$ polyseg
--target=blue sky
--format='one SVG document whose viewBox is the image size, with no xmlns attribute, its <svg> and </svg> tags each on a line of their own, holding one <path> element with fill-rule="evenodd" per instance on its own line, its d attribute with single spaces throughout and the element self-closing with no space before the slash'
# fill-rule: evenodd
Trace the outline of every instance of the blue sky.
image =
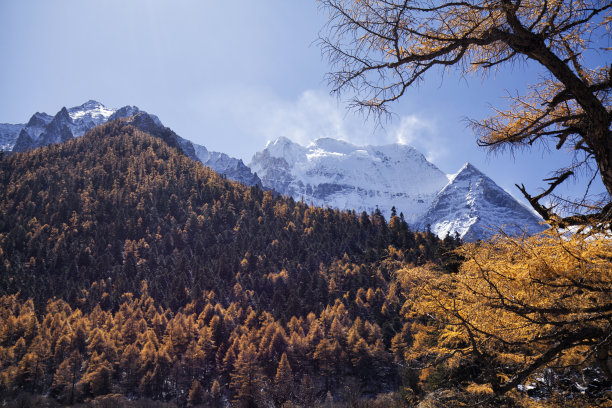
<svg viewBox="0 0 612 408">
<path fill-rule="evenodd" d="M 537 73 L 531 66 L 516 65 L 492 78 L 460 78 L 451 72 L 443 77 L 432 75 L 392 107 L 396 115 L 381 127 L 347 110 L 342 102 L 329 95 L 324 76 L 329 69 L 315 41 L 327 17 L 314 0 L 235 0 L 229 3 L 197 0 L 117 0 L 94 1 L 72 0 L 1 0 L 0 8 L 0 123 L 24 123 L 36 110 L 54 114 L 63 106 L 75 106 L 93 98 L 110 107 L 134 105 L 159 116 L 163 123 L 185 138 L 242 159 L 246 162 L 271 139 L 284 135 L 303 144 L 322 136 L 341 138 L 357 144 L 384 144 L 399 141 L 414 145 L 445 173 L 454 173 L 468 160 L 516 197 L 520 195 L 513 183 L 524 183 L 533 190 L 544 185 L 540 180 L 569 159 L 565 154 L 548 152 L 540 148 L 524 153 L 491 156 L 476 146 L 475 137 L 466 125 L 465 118 L 483 118 L 491 112 L 490 106 L 503 106 L 505 93 L 520 91 Z"/>
</svg>

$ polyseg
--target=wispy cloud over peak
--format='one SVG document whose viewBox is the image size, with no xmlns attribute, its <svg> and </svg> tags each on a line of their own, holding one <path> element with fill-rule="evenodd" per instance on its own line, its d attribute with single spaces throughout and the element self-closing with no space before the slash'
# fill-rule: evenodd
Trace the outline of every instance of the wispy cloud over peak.
<svg viewBox="0 0 612 408">
<path fill-rule="evenodd" d="M 248 144 L 239 147 L 244 151 L 235 153 L 249 160 L 244 150 L 250 148 L 251 155 L 260 150 L 269 142 L 284 137 L 305 146 L 320 138 L 332 138 L 346 141 L 356 145 L 377 145 L 395 143 L 409 144 L 421 151 L 430 160 L 441 158 L 446 153 L 434 123 L 430 120 L 413 114 L 394 116 L 391 121 L 381 125 L 371 118 L 367 118 L 357 113 L 347 110 L 346 106 L 323 90 L 315 89 L 305 90 L 292 100 L 284 98 L 268 90 L 256 88 L 239 88 L 206 95 L 200 102 L 205 115 L 226 116 L 225 122 L 237 133 L 248 136 Z M 206 144 L 206 140 L 201 141 Z"/>
</svg>

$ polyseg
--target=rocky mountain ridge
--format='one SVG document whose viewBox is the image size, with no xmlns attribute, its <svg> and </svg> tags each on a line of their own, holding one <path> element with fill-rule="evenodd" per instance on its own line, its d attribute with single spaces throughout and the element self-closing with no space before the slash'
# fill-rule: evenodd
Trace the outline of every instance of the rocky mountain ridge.
<svg viewBox="0 0 612 408">
<path fill-rule="evenodd" d="M 163 139 L 172 146 L 181 148 L 185 154 L 194 160 L 199 161 L 231 179 L 250 185 L 260 184 L 259 180 L 240 159 L 233 158 L 223 153 L 210 152 L 205 148 L 179 136 L 170 129 L 164 126 L 158 117 L 141 110 L 135 106 L 127 106 L 117 109 L 108 108 L 94 100 L 90 100 L 81 105 L 70 108 L 64 107 L 54 116 L 38 112 L 34 114 L 26 124 L 0 124 L 0 150 L 14 152 L 20 152 L 55 143 L 60 143 L 82 135 L 89 130 L 98 125 L 117 119 L 129 118 L 129 122 L 141 130 Z M 196 151 L 208 153 L 196 154 Z"/>
</svg>

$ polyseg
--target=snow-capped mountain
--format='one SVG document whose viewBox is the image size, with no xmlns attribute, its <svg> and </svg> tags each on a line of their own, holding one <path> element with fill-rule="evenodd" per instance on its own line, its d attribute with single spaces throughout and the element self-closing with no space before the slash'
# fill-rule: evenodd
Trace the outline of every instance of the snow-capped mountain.
<svg viewBox="0 0 612 408">
<path fill-rule="evenodd" d="M 172 146 L 180 148 L 187 156 L 208 166 L 232 180 L 239 181 L 249 185 L 261 184 L 259 178 L 249 170 L 240 159 L 233 158 L 223 153 L 210 152 L 205 148 L 179 136 L 170 129 L 164 126 L 158 117 L 141 110 L 135 106 L 125 106 L 119 109 L 111 109 L 96 101 L 91 100 L 79 106 L 67 109 L 63 108 L 54 116 L 38 112 L 33 115 L 27 124 L 0 124 L 0 150 L 7 151 L 20 152 L 55 143 L 60 143 L 82 135 L 89 130 L 96 126 L 112 120 L 127 118 L 131 124 L 141 130 L 163 139 Z"/>
<path fill-rule="evenodd" d="M 404 215 L 408 222 L 415 222 L 426 212 L 437 193 L 448 183 L 447 176 L 415 149 L 407 145 L 397 144 L 382 146 L 358 146 L 342 141 L 329 138 L 319 139 L 306 147 L 293 142 L 286 138 L 280 138 L 273 142 L 269 142 L 264 150 L 255 154 L 250 164 L 251 170 L 257 173 L 265 187 L 315 205 L 370 212 L 378 208 L 387 216 L 393 206 Z"/>
<path fill-rule="evenodd" d="M 88 130 L 98 125 L 106 122 L 115 112 L 115 110 L 106 108 L 105 106 L 98 102 L 90 99 L 89 101 L 80 106 L 71 108 L 67 110 L 71 120 L 71 130 L 74 137 L 80 137 Z"/>
<path fill-rule="evenodd" d="M 441 237 L 458 233 L 466 242 L 481 239 L 498 232 L 501 226 L 509 234 L 523 233 L 534 234 L 546 228 L 538 223 L 542 220 L 525 207 L 476 168 L 468 163 L 455 175 L 447 176 L 415 149 L 407 145 L 395 144 L 384 146 L 356 146 L 346 142 L 328 138 L 320 139 L 305 147 L 284 138 L 279 138 L 254 155 L 250 168 L 260 176 L 263 186 L 315 205 L 370 212 L 379 208 L 387 218 L 393 205 L 415 229 L 425 230 L 429 226 L 434 233 Z"/>
<path fill-rule="evenodd" d="M 433 232 L 442 238 L 448 233 L 452 235 L 456 232 L 466 241 L 473 241 L 486 238 L 499 232 L 499 228 L 512 235 L 524 233 L 533 234 L 544 230 L 545 226 L 539 224 L 542 220 L 526 208 L 489 178 L 470 163 L 466 163 L 457 174 L 451 176 L 447 185 L 439 192 L 425 216 L 415 225 L 423 230 L 428 224 Z"/>
<path fill-rule="evenodd" d="M 93 100 L 89 100 L 82 105 L 68 109 L 64 107 L 54 116 L 38 112 L 33 115 L 30 120 L 21 130 L 10 147 L 8 142 L 3 150 L 19 152 L 55 143 L 60 143 L 73 138 L 82 136 L 85 132 L 96 126 L 111 120 L 132 116 L 141 111 L 136 106 L 127 106 L 118 110 L 106 108 L 103 104 Z M 156 118 L 160 126 L 162 123 Z"/>
</svg>

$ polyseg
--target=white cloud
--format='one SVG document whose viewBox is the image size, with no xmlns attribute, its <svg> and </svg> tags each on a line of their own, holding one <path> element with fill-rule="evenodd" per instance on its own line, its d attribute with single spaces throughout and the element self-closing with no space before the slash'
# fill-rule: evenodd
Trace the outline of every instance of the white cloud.
<svg viewBox="0 0 612 408">
<path fill-rule="evenodd" d="M 429 161 L 435 162 L 443 158 L 449 153 L 445 142 L 438 132 L 436 124 L 433 122 L 415 115 L 409 115 L 405 116 L 401 116 L 393 129 L 393 133 L 397 142 L 410 145 L 423 153 Z"/>
<path fill-rule="evenodd" d="M 222 136 L 214 140 L 195 140 L 214 150 L 218 150 L 247 160 L 257 151 L 262 150 L 267 141 L 283 136 L 303 145 L 322 137 L 341 139 L 358 145 L 398 143 L 410 144 L 419 150 L 430 160 L 438 159 L 446 154 L 434 123 L 416 115 L 396 116 L 387 124 L 381 126 L 357 113 L 347 110 L 343 104 L 322 90 L 305 90 L 294 100 L 287 100 L 265 89 L 249 88 L 229 89 L 225 88 L 217 92 L 209 93 L 197 102 L 203 115 L 219 120 L 226 124 L 227 129 L 216 129 L 216 134 Z"/>
<path fill-rule="evenodd" d="M 268 115 L 263 117 L 263 124 L 261 131 L 271 140 L 284 136 L 301 144 L 306 144 L 318 138 L 329 137 L 346 140 L 351 140 L 350 124 L 343 115 L 344 113 L 338 105 L 335 100 L 319 91 L 307 90 L 300 95 L 296 101 L 288 101 L 276 100 L 270 110 Z"/>
</svg>

